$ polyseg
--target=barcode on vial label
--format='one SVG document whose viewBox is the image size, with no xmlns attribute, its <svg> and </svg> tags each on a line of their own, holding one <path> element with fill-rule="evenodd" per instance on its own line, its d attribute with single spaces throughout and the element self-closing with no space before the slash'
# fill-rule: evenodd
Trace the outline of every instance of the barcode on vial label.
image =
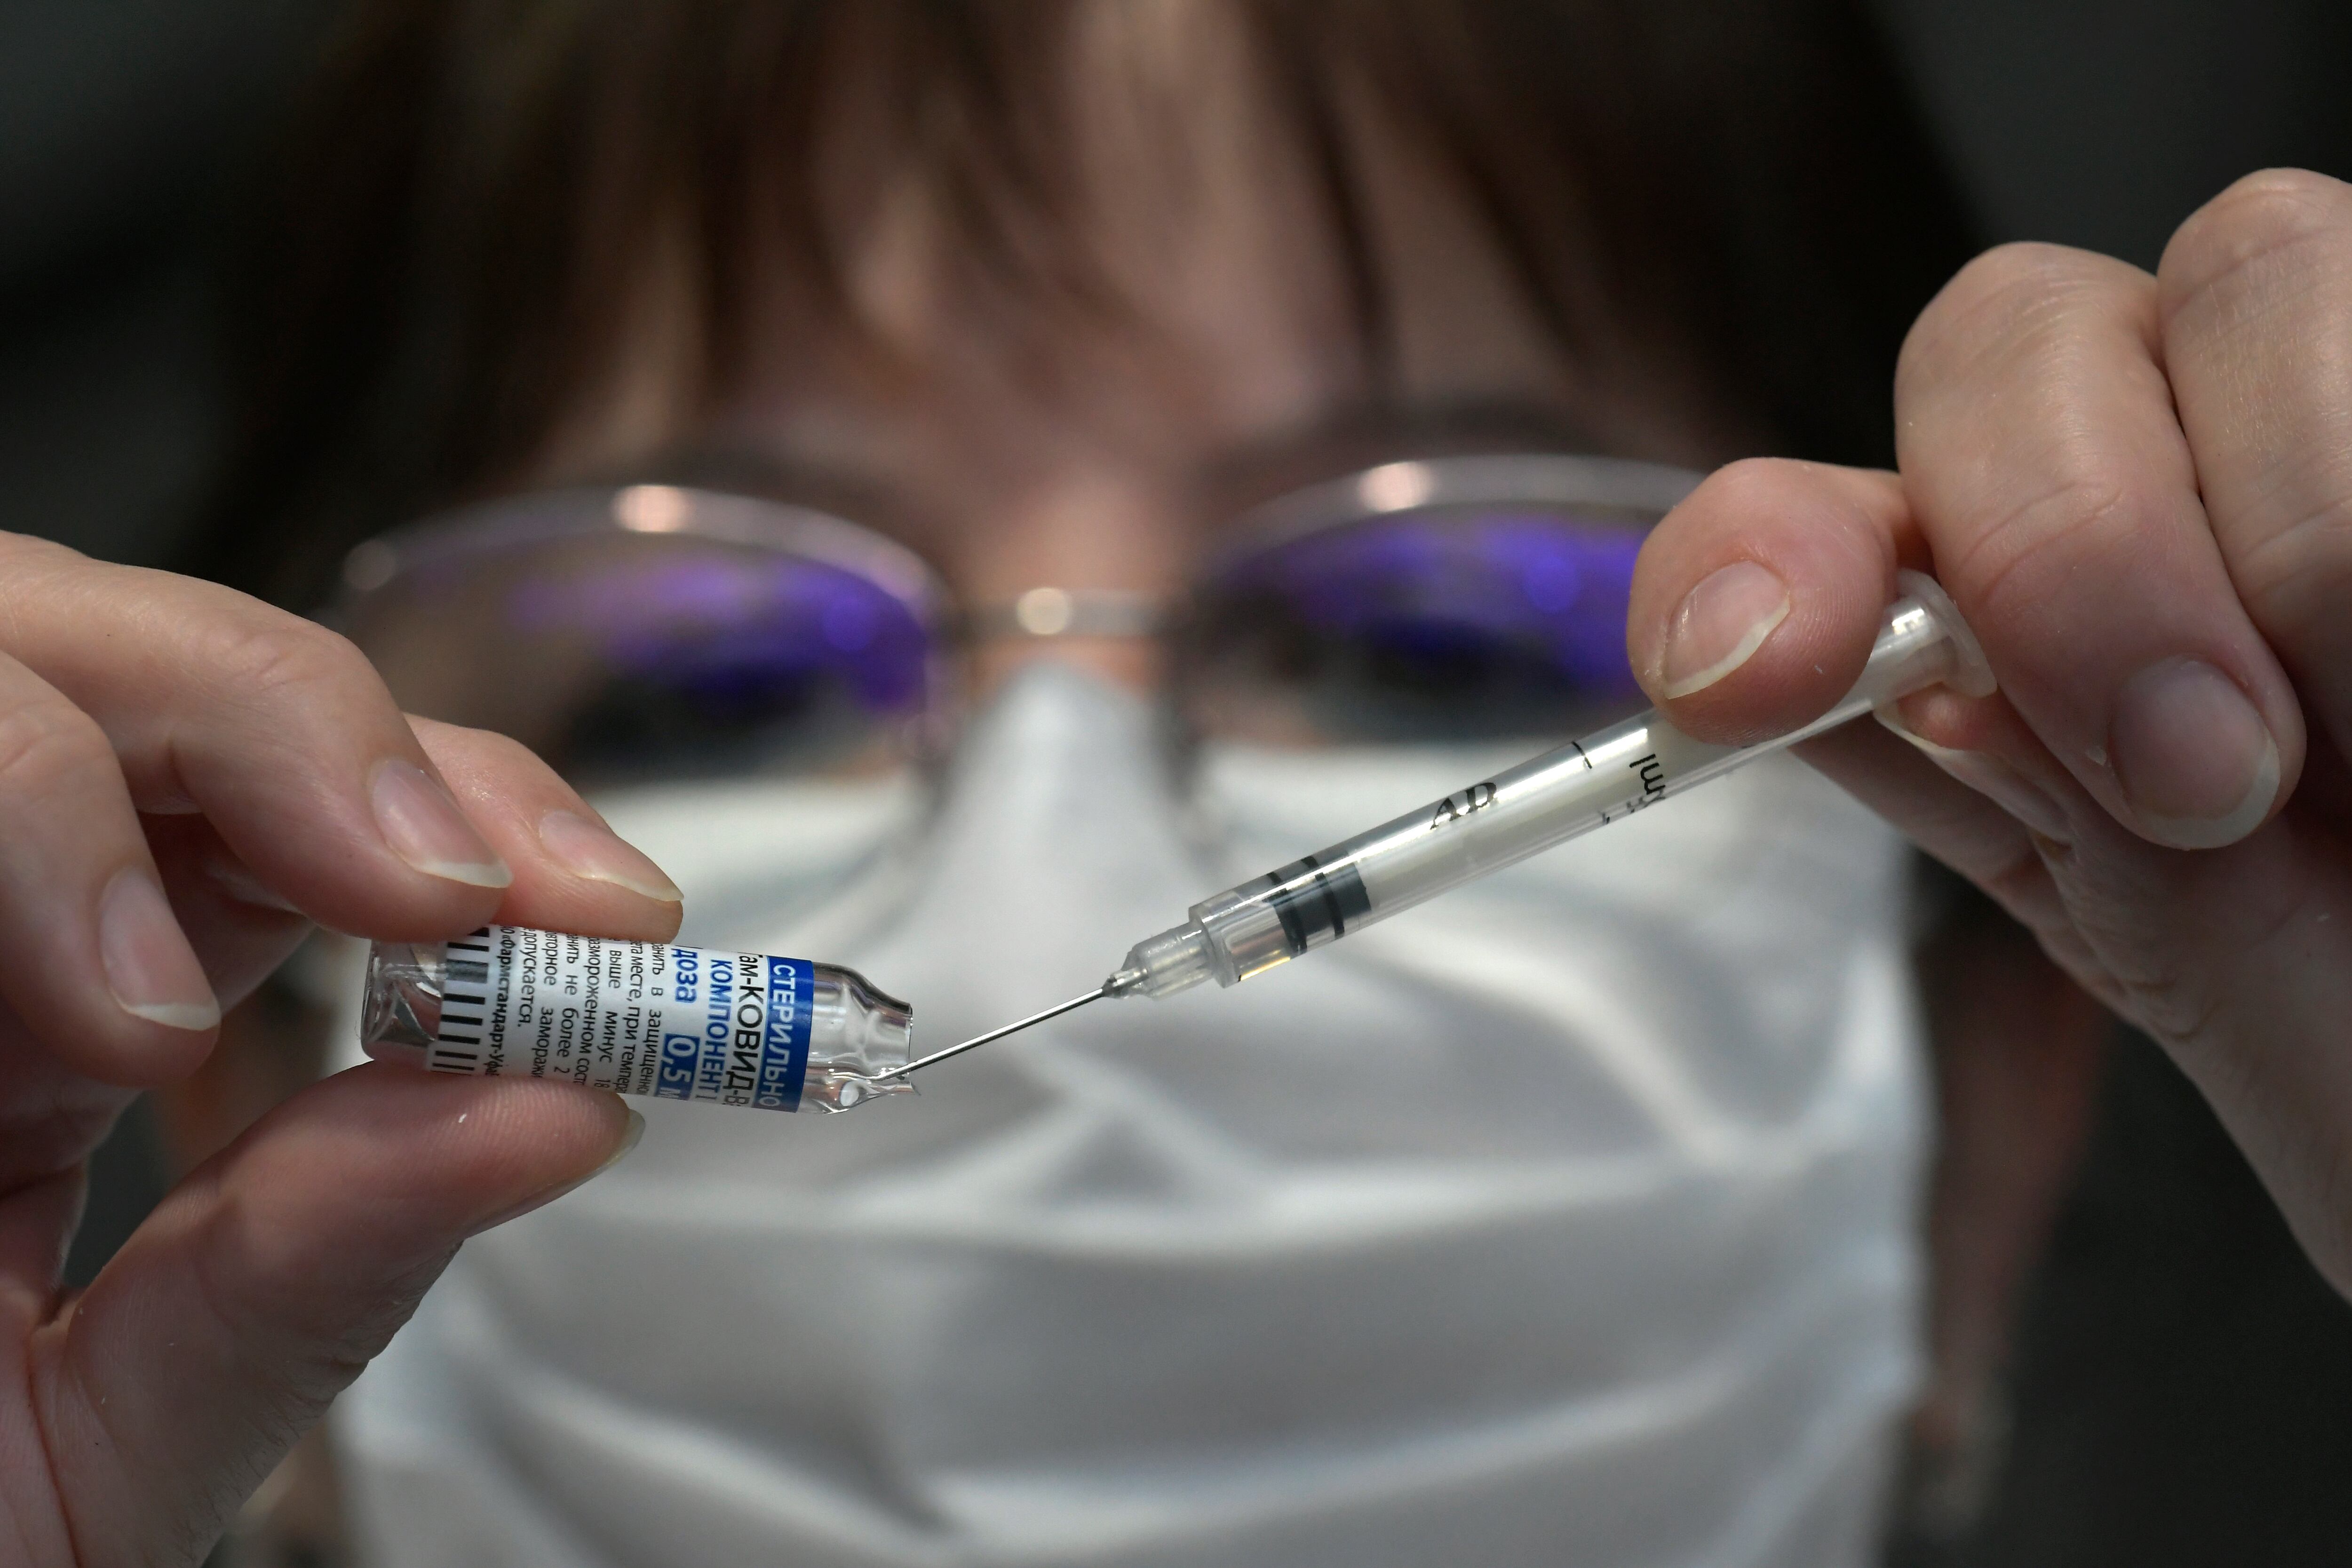
<svg viewBox="0 0 2352 1568">
<path fill-rule="evenodd" d="M 428 1066 L 431 1069 L 471 1075 L 480 1073 L 482 1063 L 481 1045 L 488 984 L 489 930 L 484 927 L 466 937 L 445 944 L 445 973 L 440 1023 L 435 1045 L 428 1053 Z"/>
</svg>

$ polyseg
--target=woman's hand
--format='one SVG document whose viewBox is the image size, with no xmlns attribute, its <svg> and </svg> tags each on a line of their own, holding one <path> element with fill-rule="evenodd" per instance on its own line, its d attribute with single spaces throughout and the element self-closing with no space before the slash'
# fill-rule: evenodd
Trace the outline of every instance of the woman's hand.
<svg viewBox="0 0 2352 1568">
<path fill-rule="evenodd" d="M 226 590 L 168 574 L 100 564 L 37 541 L 0 534 L 0 1328 L 10 1370 L 0 1381 L 0 1558 L 37 1565 L 195 1563 L 289 1442 L 388 1339 L 463 1238 L 572 1186 L 626 1149 L 637 1122 L 614 1097 L 527 1081 L 476 1080 L 362 1067 L 298 1094 L 181 1184 L 79 1297 L 60 1294 L 57 1274 L 82 1200 L 82 1163 L 134 1091 L 187 1075 L 212 1048 L 219 1016 L 288 954 L 315 920 L 360 936 L 434 939 L 497 919 L 622 936 L 667 938 L 680 914 L 673 889 L 533 756 L 499 737 L 404 720 L 362 656 L 339 637 Z"/>
<path fill-rule="evenodd" d="M 1858 675 L 1899 564 L 1932 569 L 1978 631 L 2002 689 L 1978 701 L 1938 689 L 1906 701 L 1899 717 L 1914 745 L 1864 724 L 1815 742 L 1810 759 L 2001 901 L 2083 985 L 2164 1043 L 2215 1105 L 2330 1279 L 2352 1292 L 2352 185 L 2291 171 L 2242 180 L 2181 226 L 2155 277 L 2103 257 L 2047 247 L 2005 247 L 1967 268 L 1924 312 L 1904 350 L 1895 392 L 1900 476 L 1781 462 L 1744 463 L 1716 475 L 1662 525 L 1640 564 L 1629 635 L 1636 670 L 1680 726 L 1718 741 L 1780 733 L 1824 710 Z"/>
</svg>

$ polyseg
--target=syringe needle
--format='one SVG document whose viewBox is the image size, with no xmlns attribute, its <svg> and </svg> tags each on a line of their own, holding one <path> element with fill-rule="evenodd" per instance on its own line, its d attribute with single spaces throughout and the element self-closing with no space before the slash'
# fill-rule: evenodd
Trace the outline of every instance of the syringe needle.
<svg viewBox="0 0 2352 1568">
<path fill-rule="evenodd" d="M 1040 1023 L 1066 1013 L 1109 994 L 1108 983 L 1082 995 L 925 1057 L 892 1071 L 874 1075 L 870 1081 L 880 1082 L 903 1076 L 916 1070 L 1016 1033 Z"/>
</svg>

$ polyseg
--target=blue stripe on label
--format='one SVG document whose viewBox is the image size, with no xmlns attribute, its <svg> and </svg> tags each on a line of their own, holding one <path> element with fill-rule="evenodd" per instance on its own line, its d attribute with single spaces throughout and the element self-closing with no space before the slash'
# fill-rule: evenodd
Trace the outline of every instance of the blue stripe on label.
<svg viewBox="0 0 2352 1568">
<path fill-rule="evenodd" d="M 753 1103 L 769 1110 L 796 1110 L 804 1088 L 813 1013 L 813 964 L 805 960 L 772 956 L 767 959 L 769 1005 L 759 1086 Z"/>
</svg>

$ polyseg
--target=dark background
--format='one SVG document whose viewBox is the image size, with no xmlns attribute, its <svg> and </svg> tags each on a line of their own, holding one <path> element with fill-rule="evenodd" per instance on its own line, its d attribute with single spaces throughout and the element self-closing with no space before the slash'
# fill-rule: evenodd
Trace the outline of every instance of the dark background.
<svg viewBox="0 0 2352 1568">
<path fill-rule="evenodd" d="M 2089 1156 L 2025 1306 L 2011 1395 L 2012 1426 L 1988 1507 L 1958 1534 L 1906 1534 L 1892 1550 L 1902 1568 L 2154 1568 L 2222 1563 L 2352 1563 L 2352 1310 L 2319 1283 L 2209 1113 L 2152 1046 L 2126 1037 L 2116 1052 Z M 226 431 L 217 292 L 259 151 L 334 11 L 324 0 L 0 0 L 0 529 L 45 534 L 112 560 L 167 561 L 211 475 Z M 2344 0 L 1876 0 L 1990 240 L 2032 237 L 2098 248 L 2150 267 L 2179 218 L 2242 172 L 2288 163 L 2352 177 L 2352 5 Z M 86 1279 L 161 1189 L 152 1124 L 141 1110 L 101 1153 L 70 1271 Z"/>
</svg>

